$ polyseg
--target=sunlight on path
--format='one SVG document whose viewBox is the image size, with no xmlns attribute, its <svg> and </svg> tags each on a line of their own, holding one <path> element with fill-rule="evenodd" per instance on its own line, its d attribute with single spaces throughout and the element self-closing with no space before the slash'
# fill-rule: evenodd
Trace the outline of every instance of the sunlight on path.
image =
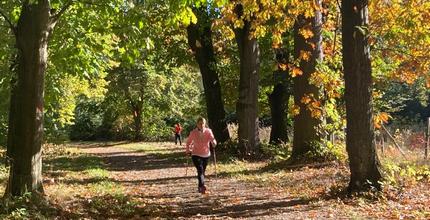
<svg viewBox="0 0 430 220">
<path fill-rule="evenodd" d="M 231 178 L 221 178 L 215 179 L 213 175 L 213 167 L 210 162 L 208 169 L 207 185 L 209 193 L 203 196 L 197 192 L 197 180 L 195 176 L 195 170 L 190 161 L 187 163 L 185 159 L 182 146 L 176 146 L 170 143 L 135 143 L 133 144 L 124 144 L 105 147 L 81 148 L 86 153 L 95 154 L 103 158 L 106 163 L 112 179 L 124 186 L 127 194 L 140 198 L 152 211 L 153 216 L 171 218 L 199 218 L 203 217 L 216 218 L 236 218 L 234 217 L 257 219 L 265 218 L 276 219 L 303 219 L 316 217 L 309 209 L 309 205 L 312 201 L 288 197 L 288 193 L 277 191 L 273 189 L 250 185 Z M 328 212 L 326 217 L 330 217 Z M 325 217 L 320 215 L 317 217 Z"/>
</svg>

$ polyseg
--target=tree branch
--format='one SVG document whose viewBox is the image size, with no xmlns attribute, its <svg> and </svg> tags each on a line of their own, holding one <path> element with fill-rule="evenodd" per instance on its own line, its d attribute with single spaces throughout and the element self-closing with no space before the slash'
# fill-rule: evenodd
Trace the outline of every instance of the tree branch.
<svg viewBox="0 0 430 220">
<path fill-rule="evenodd" d="M 385 51 L 390 51 L 395 53 L 405 55 L 409 57 L 416 57 L 413 54 L 409 53 L 404 50 L 399 49 L 395 48 L 387 47 L 373 47 L 372 50 L 382 51 L 387 50 Z"/>
<path fill-rule="evenodd" d="M 382 123 L 381 126 L 386 133 L 392 140 L 397 148 L 404 158 L 406 158 L 406 155 L 398 144 L 395 139 L 385 127 Z"/>
<path fill-rule="evenodd" d="M 13 24 L 11 20 L 7 17 L 6 13 L 4 13 L 4 12 L 0 7 L 0 14 L 5 20 L 8 24 L 10 29 L 14 32 L 15 35 L 16 33 L 16 28 Z"/>
<path fill-rule="evenodd" d="M 83 4 L 97 6 L 106 6 L 109 4 L 99 3 L 94 2 L 96 1 L 93 2 L 90 0 L 86 1 L 79 1 Z"/>
<path fill-rule="evenodd" d="M 57 23 L 62 14 L 64 14 L 71 5 L 73 4 L 74 0 L 69 0 L 57 13 L 51 16 L 51 22 L 54 26 Z"/>
</svg>

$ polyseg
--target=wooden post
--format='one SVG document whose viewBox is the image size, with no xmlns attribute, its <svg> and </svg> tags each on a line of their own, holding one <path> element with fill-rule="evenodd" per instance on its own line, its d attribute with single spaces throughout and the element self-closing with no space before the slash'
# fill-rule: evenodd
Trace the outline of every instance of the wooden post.
<svg viewBox="0 0 430 220">
<path fill-rule="evenodd" d="M 425 155 L 425 159 L 428 159 L 428 155 L 430 146 L 429 147 L 430 143 L 430 116 L 427 121 L 427 127 L 426 142 Z"/>
</svg>

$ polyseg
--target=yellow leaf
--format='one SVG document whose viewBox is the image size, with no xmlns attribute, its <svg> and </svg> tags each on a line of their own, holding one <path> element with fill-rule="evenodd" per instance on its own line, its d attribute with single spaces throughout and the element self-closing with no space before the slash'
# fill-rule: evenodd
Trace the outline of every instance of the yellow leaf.
<svg viewBox="0 0 430 220">
<path fill-rule="evenodd" d="M 286 69 L 287 71 L 288 65 L 281 63 L 278 65 L 279 68 L 285 71 Z"/>
<path fill-rule="evenodd" d="M 300 107 L 297 105 L 293 104 L 290 109 L 289 111 L 290 115 L 295 116 L 300 114 Z"/>
<path fill-rule="evenodd" d="M 314 32 L 313 34 L 312 30 L 308 29 L 304 28 L 306 29 L 302 29 L 299 31 L 302 36 L 306 39 L 308 39 L 314 36 Z"/>
<path fill-rule="evenodd" d="M 309 61 L 310 57 L 311 57 L 311 53 L 308 51 L 301 50 L 300 53 L 300 54 L 299 58 L 305 61 Z"/>
</svg>

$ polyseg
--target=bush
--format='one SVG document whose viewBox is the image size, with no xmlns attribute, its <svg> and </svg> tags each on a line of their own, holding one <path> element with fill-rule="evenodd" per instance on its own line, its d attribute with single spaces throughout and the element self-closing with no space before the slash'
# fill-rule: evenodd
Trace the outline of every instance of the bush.
<svg viewBox="0 0 430 220">
<path fill-rule="evenodd" d="M 314 162 L 335 161 L 342 161 L 342 162 L 346 161 L 347 156 L 345 151 L 345 147 L 342 145 L 338 144 L 334 144 L 328 141 L 313 141 L 308 143 L 311 149 L 308 153 L 303 156 L 304 159 Z"/>
<path fill-rule="evenodd" d="M 97 139 L 97 134 L 98 130 L 102 124 L 103 113 L 100 107 L 100 103 L 95 100 L 89 99 L 85 97 L 81 97 L 78 101 L 75 111 L 75 118 L 74 125 L 71 126 L 69 136 L 71 140 L 93 140 Z"/>
<path fill-rule="evenodd" d="M 409 161 L 401 163 L 396 162 L 391 160 L 383 160 L 383 167 L 385 183 L 390 185 L 397 186 L 403 185 L 409 182 L 410 183 L 416 182 L 424 179 L 428 179 L 430 176 L 430 167 L 427 165 L 423 165 L 415 164 L 415 162 Z"/>
<path fill-rule="evenodd" d="M 36 193 L 34 194 L 28 192 L 21 196 L 20 197 L 4 198 L 1 203 L 0 210 L 0 219 L 49 219 L 54 216 L 57 216 L 57 212 L 53 206 L 47 202 L 43 196 Z"/>
<path fill-rule="evenodd" d="M 290 157 L 291 155 L 291 148 L 290 143 L 273 144 L 267 143 L 262 143 L 261 146 L 263 157 L 264 157 L 276 160 L 284 160 Z"/>
</svg>

